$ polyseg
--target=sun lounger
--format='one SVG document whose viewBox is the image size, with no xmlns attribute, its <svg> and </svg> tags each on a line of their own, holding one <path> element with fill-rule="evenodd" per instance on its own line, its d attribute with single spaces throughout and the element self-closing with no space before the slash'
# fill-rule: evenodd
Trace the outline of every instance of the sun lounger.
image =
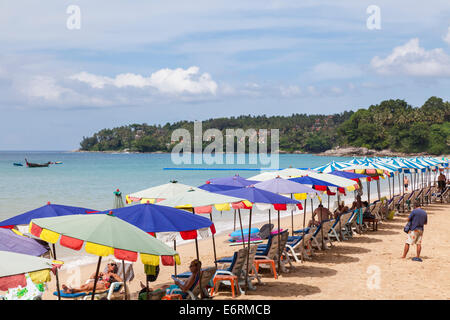
<svg viewBox="0 0 450 320">
<path fill-rule="evenodd" d="M 201 270 L 200 276 L 199 280 L 193 289 L 187 291 L 187 299 L 192 300 L 205 299 L 209 299 L 210 297 L 208 290 L 211 286 L 212 280 L 217 270 L 217 267 L 208 267 Z M 182 294 L 182 290 L 178 287 L 174 287 L 168 291 L 168 295 L 178 294 Z M 176 276 L 180 278 L 186 278 L 185 274 L 186 275 L 190 276 L 190 272 L 186 272 L 182 274 Z"/>
<path fill-rule="evenodd" d="M 119 292 L 123 287 L 123 282 L 116 282 L 112 283 L 109 289 L 100 291 L 96 290 L 95 296 L 99 299 L 106 296 L 107 299 L 110 300 L 112 299 L 113 295 L 119 293 Z M 60 297 L 66 299 L 82 300 L 86 300 L 91 299 L 92 293 L 92 291 L 90 292 L 66 293 L 62 291 L 64 290 L 60 290 Z M 54 290 L 53 294 L 54 296 L 58 296 L 58 292 Z M 89 280 L 85 282 L 87 283 L 91 282 Z"/>
<path fill-rule="evenodd" d="M 341 241 L 340 238 L 340 227 L 341 223 L 340 222 L 340 217 L 342 216 L 338 216 L 335 220 L 335 221 L 330 230 L 328 236 L 331 242 L 334 238 L 335 239 L 339 242 Z"/>
<path fill-rule="evenodd" d="M 265 224 L 260 228 L 259 235 L 261 239 L 268 239 L 270 237 L 272 229 L 273 229 L 274 225 L 272 224 Z"/>
<path fill-rule="evenodd" d="M 350 217 L 346 223 L 344 224 L 343 225 L 343 236 L 345 240 L 348 240 L 344 237 L 352 238 L 353 236 L 353 227 L 354 227 L 356 223 L 356 219 L 358 214 L 358 210 L 354 210 L 353 212 L 352 210 Z M 343 218 L 342 222 L 344 223 L 345 220 Z"/>
<path fill-rule="evenodd" d="M 282 269 L 278 271 L 286 272 L 287 271 L 285 267 L 286 263 L 288 263 L 292 266 L 289 256 L 286 252 L 285 249 L 289 235 L 287 230 L 283 230 L 280 234 L 280 243 L 278 238 L 278 234 L 274 235 L 270 238 L 270 244 L 263 250 L 258 250 L 255 257 L 255 260 L 269 260 L 278 261 L 278 244 L 280 244 L 281 254 L 286 259 L 281 259 L 281 263 L 280 265 Z"/>
<path fill-rule="evenodd" d="M 318 227 L 314 233 L 312 237 L 312 245 L 316 247 L 320 250 L 330 249 L 327 247 L 327 243 L 330 244 L 330 248 L 332 245 L 331 240 L 329 237 L 329 233 L 332 227 L 335 222 L 335 219 L 332 219 L 328 220 L 324 220 Z"/>
<path fill-rule="evenodd" d="M 234 283 L 238 292 L 240 291 L 238 279 L 242 277 L 243 269 L 245 263 L 247 258 L 247 248 L 243 248 L 235 252 L 230 263 L 228 263 L 229 259 L 220 259 L 215 262 L 229 264 L 226 268 L 225 266 L 216 270 L 214 277 L 218 275 L 225 275 L 236 276 L 236 282 Z M 231 281 L 223 281 L 221 282 L 227 285 L 231 285 Z M 254 247 L 256 251 L 256 246 L 254 246 Z"/>
<path fill-rule="evenodd" d="M 313 234 L 315 231 L 316 227 L 308 228 L 308 232 L 303 234 L 299 236 L 294 236 L 288 237 L 288 241 L 286 245 L 286 251 L 289 256 L 293 258 L 296 262 L 300 262 L 299 258 L 302 259 L 306 259 L 311 260 L 312 251 L 311 241 Z M 311 254 L 308 254 L 307 249 L 310 249 Z"/>
<path fill-rule="evenodd" d="M 345 236 L 346 234 L 346 225 L 349 221 L 352 216 L 353 216 L 353 212 L 351 210 L 340 215 L 339 218 L 338 223 L 334 228 L 338 234 L 340 238 L 340 240 L 347 240 Z M 333 233 L 331 236 L 333 237 Z"/>
</svg>

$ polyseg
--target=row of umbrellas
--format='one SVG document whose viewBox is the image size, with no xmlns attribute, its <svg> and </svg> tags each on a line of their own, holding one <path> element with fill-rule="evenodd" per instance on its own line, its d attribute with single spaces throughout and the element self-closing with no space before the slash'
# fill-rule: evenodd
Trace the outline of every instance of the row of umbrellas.
<svg viewBox="0 0 450 320">
<path fill-rule="evenodd" d="M 76 250 L 83 249 L 87 252 L 99 256 L 97 267 L 98 272 L 102 257 L 113 255 L 120 260 L 137 261 L 138 253 L 143 264 L 158 265 L 161 258 L 162 265 L 175 265 L 180 263 L 175 240 L 173 249 L 151 236 L 161 232 L 178 232 L 184 240 L 195 239 L 198 257 L 197 230 L 209 229 L 212 235 L 214 251 L 215 247 L 214 238 L 215 228 L 212 219 L 212 210 L 226 211 L 232 208 L 238 211 L 242 231 L 241 208 L 250 210 L 248 227 L 251 228 L 252 206 L 266 210 L 278 211 L 278 224 L 281 211 L 291 210 L 291 214 L 302 207 L 300 200 L 305 200 L 305 211 L 307 197 L 314 198 L 322 192 L 343 194 L 347 191 L 354 191 L 361 188 L 361 181 L 375 179 L 384 174 L 390 177 L 392 173 L 413 170 L 448 167 L 448 161 L 429 158 L 410 160 L 394 158 L 387 159 L 366 159 L 343 162 L 334 162 L 316 169 L 316 171 L 289 168 L 275 172 L 265 172 L 246 180 L 239 176 L 211 179 L 201 186 L 193 187 L 173 181 L 167 184 L 147 189 L 126 196 L 126 203 L 140 202 L 140 204 L 124 207 L 119 189 L 115 193 L 115 209 L 101 212 L 91 209 L 56 205 L 49 203 L 45 206 L 1 222 L 0 227 L 12 228 L 17 225 L 29 224 L 30 234 L 52 244 L 53 258 L 56 259 L 55 245 L 58 241 L 63 246 Z M 199 216 L 193 213 L 204 213 L 210 215 L 210 219 Z M 1 272 L 0 278 L 18 275 Z M 250 233 L 247 246 L 250 247 Z M 58 291 L 59 285 L 56 271 Z"/>
</svg>

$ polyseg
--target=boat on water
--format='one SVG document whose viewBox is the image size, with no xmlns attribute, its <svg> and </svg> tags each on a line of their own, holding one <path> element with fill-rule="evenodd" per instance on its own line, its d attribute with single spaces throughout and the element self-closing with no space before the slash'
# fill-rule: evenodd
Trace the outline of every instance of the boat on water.
<svg viewBox="0 0 450 320">
<path fill-rule="evenodd" d="M 14 166 L 23 166 L 23 164 L 21 163 L 13 163 Z"/>
<path fill-rule="evenodd" d="M 34 167 L 48 167 L 50 163 L 51 162 L 49 162 L 42 164 L 32 163 L 28 162 L 26 158 L 25 159 L 25 160 L 27 167 L 33 168 Z"/>
</svg>

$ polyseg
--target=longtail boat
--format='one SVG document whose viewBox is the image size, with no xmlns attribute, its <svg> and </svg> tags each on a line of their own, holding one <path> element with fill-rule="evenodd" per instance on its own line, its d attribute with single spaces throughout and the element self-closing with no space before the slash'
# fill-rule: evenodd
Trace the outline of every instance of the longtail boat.
<svg viewBox="0 0 450 320">
<path fill-rule="evenodd" d="M 29 163 L 25 157 L 25 160 L 27 167 L 31 167 L 29 168 L 36 167 L 48 167 L 50 163 L 50 162 L 45 163 L 43 164 Z"/>
</svg>

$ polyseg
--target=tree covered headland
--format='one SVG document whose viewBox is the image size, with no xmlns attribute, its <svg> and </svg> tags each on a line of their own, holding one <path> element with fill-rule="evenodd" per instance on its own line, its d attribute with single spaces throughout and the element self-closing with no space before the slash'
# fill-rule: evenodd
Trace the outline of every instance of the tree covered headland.
<svg viewBox="0 0 450 320">
<path fill-rule="evenodd" d="M 386 100 L 377 105 L 372 105 L 367 109 L 360 109 L 355 112 L 351 111 L 330 115 L 319 115 L 293 114 L 289 116 L 244 116 L 225 118 L 219 118 L 202 121 L 203 132 L 209 129 L 218 129 L 225 135 L 226 129 L 279 129 L 279 151 L 291 152 L 298 151 L 313 153 L 322 152 L 337 146 L 365 147 L 377 150 L 389 149 L 396 152 L 413 153 L 425 152 L 438 155 L 450 153 L 450 102 L 444 102 L 441 98 L 431 97 L 420 107 L 413 107 L 403 100 Z M 105 151 L 170 152 L 179 141 L 171 141 L 172 132 L 176 129 L 187 129 L 193 138 L 194 122 L 181 121 L 162 125 L 135 124 L 109 129 L 102 129 L 91 137 L 84 137 L 80 145 L 82 151 Z M 203 147 L 209 146 L 210 141 L 203 141 Z"/>
</svg>

